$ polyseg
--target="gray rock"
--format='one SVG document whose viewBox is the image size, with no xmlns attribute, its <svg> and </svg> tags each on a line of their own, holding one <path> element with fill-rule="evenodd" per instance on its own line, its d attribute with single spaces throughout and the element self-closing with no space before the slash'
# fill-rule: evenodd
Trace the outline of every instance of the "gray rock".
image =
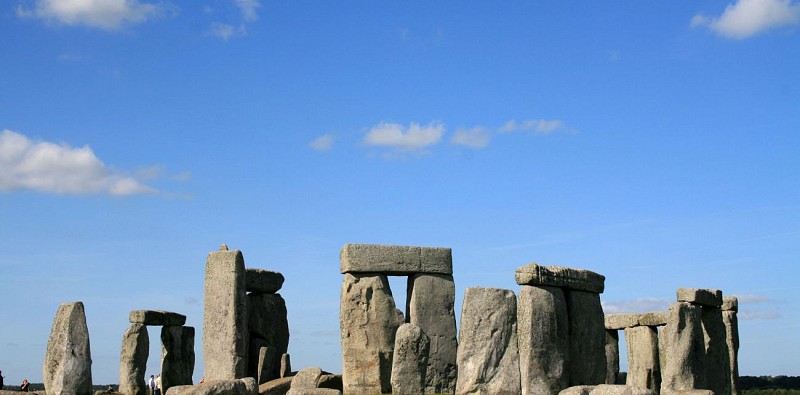
<svg viewBox="0 0 800 395">
<path fill-rule="evenodd" d="M 513 291 L 494 288 L 471 287 L 466 290 L 461 314 L 460 341 L 458 352 L 458 373 L 456 394 L 498 394 L 502 393 L 517 394 L 521 392 L 520 381 L 519 354 L 517 334 L 517 301 Z"/>
<path fill-rule="evenodd" d="M 568 365 L 569 351 L 569 329 L 566 299 L 562 288 L 542 286 L 522 286 L 519 293 L 517 314 L 518 324 L 518 340 L 520 355 L 520 365 L 522 394 L 539 395 L 553 395 L 568 387 L 569 379 Z"/>
<path fill-rule="evenodd" d="M 308 367 L 300 370 L 294 377 L 290 389 L 317 388 L 321 377 L 323 373 L 319 367 Z"/>
<path fill-rule="evenodd" d="M 654 395 L 653 391 L 648 389 L 634 386 L 626 385 L 612 385 L 605 384 L 601 385 L 594 386 L 589 393 L 589 395 Z"/>
<path fill-rule="evenodd" d="M 248 306 L 248 324 L 250 337 L 254 339 L 251 351 L 249 375 L 255 376 L 260 347 L 267 346 L 275 349 L 275 353 L 270 364 L 276 368 L 269 379 L 278 377 L 279 373 L 277 369 L 280 365 L 280 355 L 287 353 L 290 336 L 285 302 L 280 294 L 260 294 L 252 293 L 247 296 Z"/>
<path fill-rule="evenodd" d="M 290 389 L 287 393 L 287 395 L 340 395 L 341 391 L 335 389 L 321 388 L 305 388 L 301 389 Z"/>
<path fill-rule="evenodd" d="M 124 333 L 121 347 L 120 366 L 120 375 L 119 392 L 126 395 L 148 395 L 148 390 L 145 380 L 146 372 L 146 367 L 149 354 L 149 335 L 146 326 L 142 324 L 132 324 Z"/>
<path fill-rule="evenodd" d="M 604 289 L 604 283 L 605 277 L 597 273 L 588 270 L 567 268 L 558 266 L 545 266 L 534 263 L 517 268 L 515 272 L 515 279 L 518 285 L 534 285 L 563 287 L 568 289 L 598 293 L 602 293 Z"/>
<path fill-rule="evenodd" d="M 679 288 L 677 291 L 677 302 L 686 302 L 699 305 L 713 307 L 720 307 L 723 301 L 722 297 L 722 293 L 720 290 L 710 289 L 686 288 Z"/>
<path fill-rule="evenodd" d="M 183 326 L 163 326 L 161 332 L 162 351 L 161 366 L 161 383 L 162 391 L 166 392 L 170 387 L 178 385 L 191 385 L 195 362 L 194 342 L 195 336 L 195 331 L 193 327 Z"/>
<path fill-rule="evenodd" d="M 559 392 L 558 391 L 558 395 L 588 395 L 596 386 L 573 386 L 564 389 Z"/>
<path fill-rule="evenodd" d="M 392 358 L 396 331 L 403 322 L 402 315 L 397 310 L 386 276 L 374 274 L 354 274 L 346 273 L 344 278 L 341 290 L 340 317 L 341 338 L 343 354 L 343 392 L 349 394 L 366 394 L 385 393 L 391 391 L 391 376 Z"/>
<path fill-rule="evenodd" d="M 680 390 L 662 390 L 661 395 L 714 395 L 713 391 L 702 389 Z"/>
<path fill-rule="evenodd" d="M 738 312 L 738 298 L 734 296 L 724 296 L 723 298 L 723 302 L 721 308 L 724 311 L 729 311 Z"/>
<path fill-rule="evenodd" d="M 259 352 L 258 363 L 256 373 L 256 382 L 260 385 L 279 377 L 279 366 L 275 366 L 275 363 L 277 354 L 275 348 L 266 346 L 268 347 L 260 347 Z"/>
<path fill-rule="evenodd" d="M 595 385 L 604 383 L 606 379 L 605 337 L 604 315 L 598 293 L 570 290 L 565 293 L 567 305 L 570 338 L 569 339 L 569 379 L 570 385 Z"/>
<path fill-rule="evenodd" d="M 248 292 L 261 293 L 274 293 L 280 290 L 284 282 L 284 276 L 278 272 L 254 268 L 247 268 L 245 273 L 246 291 Z"/>
<path fill-rule="evenodd" d="M 639 314 L 609 314 L 604 317 L 604 321 L 605 329 L 612 330 L 619 330 L 640 325 L 638 324 L 639 318 Z"/>
<path fill-rule="evenodd" d="M 186 321 L 186 316 L 178 313 L 158 310 L 132 310 L 129 315 L 129 320 L 131 323 L 135 323 L 152 326 L 184 326 Z"/>
<path fill-rule="evenodd" d="M 620 368 L 619 363 L 619 334 L 618 330 L 614 330 L 606 329 L 606 341 L 605 345 L 606 357 L 606 362 L 607 366 L 606 371 L 606 384 L 616 384 L 619 377 Z"/>
<path fill-rule="evenodd" d="M 645 326 L 639 326 L 625 329 L 625 336 L 628 353 L 628 369 L 626 381 L 626 385 L 650 389 L 656 394 L 660 393 L 661 381 L 661 375 L 659 359 L 658 338 L 657 330 L 653 327 Z"/>
<path fill-rule="evenodd" d="M 704 306 L 701 311 L 702 317 L 705 351 L 705 386 L 700 388 L 712 390 L 717 395 L 730 395 L 731 391 L 730 385 L 731 381 L 730 356 L 726 340 L 727 336 L 725 324 L 723 320 L 722 311 L 720 308 L 708 307 Z"/>
<path fill-rule="evenodd" d="M 639 315 L 638 320 L 638 325 L 643 326 L 648 326 L 652 327 L 657 326 L 662 326 L 666 325 L 667 321 L 667 316 L 666 312 L 660 311 L 650 312 Z"/>
<path fill-rule="evenodd" d="M 259 385 L 259 390 L 258 388 L 259 395 L 285 395 L 289 391 L 293 377 L 283 377 L 281 378 L 275 379 Z"/>
<path fill-rule="evenodd" d="M 701 314 L 701 307 L 685 302 L 676 302 L 671 305 L 667 314 L 667 325 L 659 332 L 659 346 L 662 380 L 661 394 L 670 391 L 679 391 L 704 388 L 704 368 L 705 350 Z"/>
<path fill-rule="evenodd" d="M 206 381 L 229 380 L 241 378 L 246 375 L 248 338 L 247 323 L 247 302 L 245 288 L 245 274 L 244 259 L 240 250 L 222 250 L 209 253 L 206 263 L 204 299 L 204 315 L 203 348 Z"/>
<path fill-rule="evenodd" d="M 281 355 L 280 362 L 280 368 L 279 375 L 281 378 L 286 377 L 288 377 L 292 371 L 291 366 L 290 355 L 287 353 L 285 353 Z"/>
<path fill-rule="evenodd" d="M 739 341 L 738 328 L 738 321 L 736 311 L 730 310 L 728 311 L 723 311 L 723 320 L 726 330 L 726 342 L 728 347 L 730 372 L 730 386 L 732 395 L 739 395 L 740 390 L 739 385 L 738 360 Z"/>
<path fill-rule="evenodd" d="M 425 387 L 425 377 L 427 369 L 430 346 L 430 341 L 427 335 L 416 325 L 409 323 L 405 323 L 399 327 L 396 334 L 392 370 L 391 375 L 392 393 L 398 395 L 408 395 L 423 394 Z"/>
<path fill-rule="evenodd" d="M 362 244 L 345 244 L 340 253 L 340 273 L 380 273 L 388 275 L 407 275 L 419 273 L 446 274 L 452 274 L 452 253 L 450 248 Z"/>
<path fill-rule="evenodd" d="M 331 374 L 327 374 L 324 373 L 321 377 L 319 381 L 318 388 L 324 388 L 335 389 L 341 391 L 343 390 L 342 379 L 342 375 Z"/>
<path fill-rule="evenodd" d="M 82 302 L 63 303 L 56 313 L 47 345 L 42 374 L 44 386 L 49 395 L 93 395 L 91 368 L 92 364 L 88 329 L 86 323 L 84 306 Z"/>
<path fill-rule="evenodd" d="M 451 393 L 455 391 L 457 376 L 457 353 L 458 349 L 457 332 L 454 308 L 455 300 L 455 287 L 452 275 L 418 274 L 408 277 L 407 294 L 407 310 L 409 317 L 409 322 L 420 327 L 430 340 L 430 352 L 428 358 L 428 366 L 425 378 L 425 391 L 429 393 Z"/>
<path fill-rule="evenodd" d="M 258 395 L 258 390 L 255 385 L 255 380 L 249 377 L 248 378 L 228 380 L 207 380 L 205 383 L 196 385 L 181 385 L 172 387 L 165 392 L 165 395 Z"/>
</svg>

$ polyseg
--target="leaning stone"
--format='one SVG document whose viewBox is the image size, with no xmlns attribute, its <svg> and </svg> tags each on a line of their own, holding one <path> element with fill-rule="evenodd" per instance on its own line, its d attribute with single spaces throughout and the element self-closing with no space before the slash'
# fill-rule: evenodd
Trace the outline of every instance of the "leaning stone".
<svg viewBox="0 0 800 395">
<path fill-rule="evenodd" d="M 175 386 L 168 389 L 165 395 L 258 395 L 258 390 L 255 385 L 255 379 L 249 378 L 229 380 L 219 380 L 205 381 L 205 383 L 197 385 L 185 385 Z"/>
<path fill-rule="evenodd" d="M 275 379 L 259 385 L 258 391 L 259 395 L 285 395 L 290 389 L 293 377 L 284 377 Z"/>
<path fill-rule="evenodd" d="M 619 361 L 619 334 L 618 330 L 612 330 L 606 329 L 606 340 L 605 347 L 607 368 L 606 369 L 606 377 L 605 384 L 617 384 L 620 370 Z"/>
<path fill-rule="evenodd" d="M 430 346 L 430 341 L 427 335 L 416 325 L 409 323 L 405 323 L 398 328 L 395 339 L 393 362 L 391 375 L 392 393 L 398 395 L 411 395 L 422 394 L 425 389 L 425 376 L 428 364 L 428 358 Z"/>
<path fill-rule="evenodd" d="M 637 314 L 609 314 L 604 317 L 604 321 L 605 329 L 612 330 L 619 330 L 627 328 L 636 326 L 638 325 L 639 315 Z"/>
<path fill-rule="evenodd" d="M 717 395 L 730 395 L 731 391 L 730 385 L 731 381 L 730 356 L 726 340 L 727 336 L 721 308 L 704 307 L 701 309 L 705 347 L 705 386 L 701 388 L 712 390 Z"/>
<path fill-rule="evenodd" d="M 129 315 L 129 321 L 132 323 L 137 323 L 150 326 L 184 326 L 186 321 L 186 316 L 178 313 L 158 310 L 132 310 Z"/>
<path fill-rule="evenodd" d="M 723 298 L 723 302 L 721 308 L 724 311 L 729 311 L 738 312 L 738 298 L 734 296 L 724 296 Z"/>
<path fill-rule="evenodd" d="M 244 377 L 246 373 L 248 340 L 247 321 L 247 302 L 245 288 L 245 268 L 242 253 L 238 250 L 222 250 L 209 253 L 207 258 L 205 275 L 203 349 L 206 381 L 230 380 Z"/>
<path fill-rule="evenodd" d="M 461 314 L 460 341 L 458 352 L 458 374 L 456 394 L 484 393 L 489 394 L 520 393 L 519 355 L 517 333 L 517 301 L 513 291 L 494 288 L 471 287 L 466 290 Z"/>
<path fill-rule="evenodd" d="M 567 305 L 569 328 L 569 348 L 570 352 L 569 361 L 569 379 L 570 385 L 595 385 L 604 383 L 606 379 L 605 336 L 604 316 L 600 300 L 600 296 L 596 293 L 571 290 L 565 293 Z"/>
<path fill-rule="evenodd" d="M 709 289 L 685 288 L 679 288 L 677 291 L 677 302 L 686 302 L 699 305 L 713 307 L 721 307 L 723 300 L 721 290 Z"/>
<path fill-rule="evenodd" d="M 91 369 L 92 364 L 88 329 L 86 323 L 84 307 L 82 302 L 63 303 L 56 313 L 47 345 L 42 374 L 44 385 L 49 395 L 89 395 L 93 393 Z"/>
<path fill-rule="evenodd" d="M 534 285 L 563 287 L 568 289 L 598 293 L 604 292 L 604 283 L 605 277 L 589 270 L 568 268 L 557 266 L 545 266 L 534 263 L 517 268 L 515 272 L 515 279 L 518 285 Z"/>
<path fill-rule="evenodd" d="M 403 321 L 402 316 L 396 308 L 386 275 L 370 274 L 354 274 L 346 273 L 344 278 L 341 290 L 340 317 L 341 339 L 343 354 L 343 392 L 350 394 L 367 394 L 391 392 L 391 376 L 392 358 L 396 331 Z"/>
<path fill-rule="evenodd" d="M 280 290 L 284 282 L 284 276 L 278 272 L 254 268 L 247 268 L 245 273 L 246 281 L 246 292 L 265 293 L 274 293 Z"/>
<path fill-rule="evenodd" d="M 280 362 L 280 370 L 279 375 L 281 378 L 290 376 L 291 371 L 292 373 L 290 357 L 289 353 L 285 353 L 281 355 Z"/>
<path fill-rule="evenodd" d="M 195 362 L 194 344 L 195 332 L 194 327 L 182 326 L 163 326 L 161 332 L 162 353 L 161 366 L 161 383 L 162 391 L 166 392 L 171 387 L 177 385 L 191 385 Z"/>
<path fill-rule="evenodd" d="M 667 316 L 666 312 L 660 311 L 650 312 L 639 315 L 638 320 L 638 325 L 643 326 L 648 326 L 652 327 L 657 326 L 662 326 L 666 325 L 667 321 Z"/>
<path fill-rule="evenodd" d="M 248 307 L 248 325 L 251 338 L 256 339 L 251 343 L 250 374 L 254 376 L 257 368 L 258 354 L 260 348 L 265 346 L 274 348 L 275 352 L 270 363 L 275 368 L 268 379 L 279 377 L 280 355 L 287 352 L 290 336 L 285 302 L 280 294 L 262 294 L 252 293 L 247 296 Z"/>
<path fill-rule="evenodd" d="M 728 348 L 730 372 L 730 386 L 732 395 L 739 395 L 739 384 L 738 361 L 739 342 L 737 313 L 734 311 L 723 311 L 723 320 L 726 330 L 726 341 Z"/>
<path fill-rule="evenodd" d="M 705 353 L 704 338 L 702 326 L 701 307 L 685 302 L 676 302 L 671 305 L 668 311 L 667 324 L 659 333 L 659 357 L 661 366 L 662 380 L 661 394 L 666 395 L 664 391 L 681 391 L 705 387 L 705 378 L 704 365 Z"/>
<path fill-rule="evenodd" d="M 589 393 L 589 395 L 654 395 L 654 392 L 652 390 L 645 388 L 628 385 L 614 385 L 602 384 L 594 387 Z"/>
<path fill-rule="evenodd" d="M 145 380 L 147 360 L 149 355 L 149 336 L 146 326 L 142 324 L 132 324 L 124 333 L 121 347 L 119 392 L 126 395 L 148 395 L 148 389 Z"/>
<path fill-rule="evenodd" d="M 308 367 L 301 370 L 294 377 L 290 389 L 294 390 L 296 389 L 300 389 L 317 388 L 321 377 L 323 372 L 319 367 Z"/>
<path fill-rule="evenodd" d="M 519 293 L 517 314 L 518 326 L 518 340 L 520 355 L 520 366 L 522 395 L 553 395 L 568 387 L 569 379 L 568 363 L 569 353 L 569 329 L 566 299 L 562 288 L 541 286 L 522 286 Z"/>
<path fill-rule="evenodd" d="M 625 329 L 625 337 L 628 353 L 628 368 L 626 380 L 626 385 L 649 389 L 658 395 L 661 385 L 661 376 L 659 359 L 658 340 L 658 334 L 655 328 L 647 326 L 639 326 Z"/>
<path fill-rule="evenodd" d="M 271 380 L 277 378 L 276 372 L 278 372 L 278 368 L 274 365 L 276 358 L 276 352 L 274 347 L 260 347 L 259 350 L 258 363 L 256 373 L 256 380 L 259 385 Z"/>
<path fill-rule="evenodd" d="M 428 365 L 425 377 L 425 392 L 430 393 L 453 393 L 456 387 L 457 375 L 457 357 L 458 347 L 456 322 L 454 309 L 455 301 L 455 287 L 452 275 L 426 274 L 417 274 L 408 278 L 407 293 L 407 311 L 409 315 L 409 322 L 419 327 L 430 338 L 430 349 L 428 357 Z"/>
<path fill-rule="evenodd" d="M 452 252 L 450 248 L 423 247 L 367 244 L 345 244 L 340 253 L 340 273 L 380 273 L 388 275 L 407 275 L 419 273 L 444 274 L 452 274 Z"/>
</svg>

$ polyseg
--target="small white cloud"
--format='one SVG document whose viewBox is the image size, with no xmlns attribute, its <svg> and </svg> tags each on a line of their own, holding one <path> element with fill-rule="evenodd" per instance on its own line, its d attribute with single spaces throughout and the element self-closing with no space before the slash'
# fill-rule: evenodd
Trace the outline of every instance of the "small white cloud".
<svg viewBox="0 0 800 395">
<path fill-rule="evenodd" d="M 477 149 L 486 147 L 489 143 L 491 139 L 491 135 L 482 125 L 470 128 L 460 128 L 454 133 L 451 139 L 451 144 L 461 145 Z"/>
<path fill-rule="evenodd" d="M 628 313 L 642 313 L 652 311 L 666 311 L 675 300 L 668 298 L 645 297 L 636 299 L 605 302 L 607 301 L 600 301 L 605 314 Z"/>
<path fill-rule="evenodd" d="M 115 30 L 127 25 L 136 24 L 177 11 L 176 7 L 162 3 L 157 4 L 151 3 L 143 3 L 138 0 L 35 0 L 35 6 L 31 9 L 17 6 L 17 15 L 21 17 L 32 17 L 72 26 L 80 25 L 108 30 Z"/>
<path fill-rule="evenodd" d="M 103 162 L 99 160 L 88 146 L 77 148 L 64 144 L 58 144 L 42 141 L 33 141 L 24 135 L 8 130 L 3 130 L 0 134 L 0 191 L 31 190 L 48 193 L 65 194 L 107 194 L 116 196 L 158 193 L 155 189 L 142 183 L 135 178 L 110 170 Z"/>
<path fill-rule="evenodd" d="M 309 145 L 313 149 L 319 151 L 327 151 L 332 149 L 335 139 L 332 135 L 328 134 L 320 136 L 313 140 Z"/>
<path fill-rule="evenodd" d="M 261 6 L 259 0 L 234 0 L 235 4 L 240 10 L 245 21 L 250 22 L 258 20 L 257 9 Z"/>
<path fill-rule="evenodd" d="M 737 318 L 740 320 L 758 320 L 756 319 L 772 320 L 781 318 L 781 315 L 777 311 L 763 310 L 750 311 L 746 310 L 740 310 L 737 314 Z"/>
<path fill-rule="evenodd" d="M 560 131 L 568 133 L 574 133 L 574 130 L 567 128 L 566 124 L 563 121 L 555 119 L 552 120 L 539 119 L 527 120 L 519 122 L 515 120 L 510 120 L 496 130 L 499 132 L 508 133 L 512 132 L 523 131 L 531 132 L 539 134 L 548 134 Z"/>
<path fill-rule="evenodd" d="M 734 295 L 738 300 L 739 304 L 752 304 L 767 303 L 771 303 L 776 302 L 768 297 L 763 295 L 751 294 L 743 294 L 741 295 Z"/>
<path fill-rule="evenodd" d="M 716 33 L 723 36 L 736 39 L 744 39 L 773 28 L 798 24 L 800 20 L 800 4 L 794 4 L 789 0 L 739 0 L 735 3 L 728 5 L 722 15 L 717 18 L 710 18 L 700 14 L 694 16 L 691 21 L 691 27 L 707 26 Z"/>
<path fill-rule="evenodd" d="M 411 123 L 407 128 L 399 124 L 383 122 L 373 127 L 367 133 L 362 141 L 366 145 L 382 146 L 406 151 L 423 149 L 436 144 L 440 142 L 445 130 L 444 125 L 440 122 L 432 122 L 425 126 L 422 126 L 416 123 Z"/>
<path fill-rule="evenodd" d="M 231 25 L 220 23 L 212 23 L 210 32 L 208 33 L 211 35 L 219 38 L 226 41 L 233 37 L 242 36 L 246 35 L 246 27 L 243 25 L 241 25 L 237 28 Z"/>
</svg>

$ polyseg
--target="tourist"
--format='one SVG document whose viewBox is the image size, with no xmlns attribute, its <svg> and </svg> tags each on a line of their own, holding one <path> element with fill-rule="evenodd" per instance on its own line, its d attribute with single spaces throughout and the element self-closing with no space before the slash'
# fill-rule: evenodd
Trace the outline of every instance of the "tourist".
<svg viewBox="0 0 800 395">
<path fill-rule="evenodd" d="M 155 395 L 154 393 L 156 385 L 154 375 L 151 375 L 148 383 L 149 391 L 149 395 Z"/>
<path fill-rule="evenodd" d="M 2 375 L 2 371 L 0 371 L 0 390 L 2 390 L 4 385 L 4 376 Z"/>
<path fill-rule="evenodd" d="M 155 395 L 161 395 L 161 377 L 159 373 L 156 378 L 156 382 Z"/>
<path fill-rule="evenodd" d="M 28 379 L 24 379 L 21 386 L 20 387 L 20 391 L 25 392 L 29 392 L 29 382 L 26 380 Z"/>
</svg>

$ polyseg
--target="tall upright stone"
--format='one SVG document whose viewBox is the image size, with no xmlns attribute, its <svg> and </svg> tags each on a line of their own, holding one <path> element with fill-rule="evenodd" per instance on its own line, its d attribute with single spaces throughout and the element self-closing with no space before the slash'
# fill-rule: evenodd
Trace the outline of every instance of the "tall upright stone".
<svg viewBox="0 0 800 395">
<path fill-rule="evenodd" d="M 125 395 L 147 395 L 148 391 L 145 380 L 147 360 L 149 355 L 149 335 L 146 326 L 138 323 L 134 323 L 124 333 L 121 347 L 119 392 Z"/>
<path fill-rule="evenodd" d="M 685 302 L 676 302 L 671 305 L 667 314 L 667 323 L 659 334 L 659 347 L 662 378 L 661 393 L 705 388 L 705 376 L 704 367 L 705 351 L 701 307 Z"/>
<path fill-rule="evenodd" d="M 513 291 L 493 288 L 471 287 L 466 290 L 461 315 L 460 343 L 458 351 L 458 373 L 456 394 L 514 394 L 521 393 L 518 343 L 517 334 L 517 301 Z"/>
<path fill-rule="evenodd" d="M 417 325 L 406 323 L 399 327 L 396 334 L 392 370 L 391 375 L 392 391 L 393 395 L 422 395 L 425 391 L 425 376 L 427 371 L 430 342 L 429 338 Z"/>
<path fill-rule="evenodd" d="M 287 352 L 290 336 L 285 302 L 280 294 L 251 293 L 247 296 L 248 306 L 248 324 L 251 341 L 250 359 L 248 369 L 248 376 L 256 377 L 260 347 L 273 347 L 276 351 L 268 356 L 273 359 L 268 364 L 274 368 L 270 375 L 271 379 L 279 377 L 280 356 Z"/>
<path fill-rule="evenodd" d="M 45 388 L 49 395 L 88 395 L 93 394 L 91 368 L 92 364 L 88 329 L 86 322 L 84 306 L 82 302 L 63 303 L 56 313 L 47 345 L 42 374 Z"/>
<path fill-rule="evenodd" d="M 526 286 L 521 287 L 518 298 L 518 306 L 517 311 L 522 395 L 555 395 L 569 386 L 569 329 L 566 299 L 562 288 L 549 286 Z"/>
<path fill-rule="evenodd" d="M 615 329 L 606 329 L 606 336 L 605 350 L 606 354 L 606 377 L 605 384 L 617 384 L 620 370 L 619 359 L 619 331 Z"/>
<path fill-rule="evenodd" d="M 164 326 L 161 330 L 162 353 L 161 364 L 161 382 L 162 392 L 165 394 L 170 387 L 181 385 L 191 385 L 195 362 L 194 342 L 195 336 L 195 328 L 187 326 Z"/>
<path fill-rule="evenodd" d="M 426 376 L 425 392 L 430 393 L 451 393 L 455 391 L 457 375 L 457 354 L 458 348 L 456 323 L 454 310 L 455 298 L 455 287 L 452 275 L 444 274 L 417 274 L 408 277 L 407 296 L 407 312 L 408 322 L 420 327 L 430 340 L 430 351 Z"/>
<path fill-rule="evenodd" d="M 661 380 L 661 375 L 659 358 L 658 339 L 658 334 L 655 327 L 641 326 L 637 326 L 624 329 L 628 353 L 628 370 L 627 374 L 626 385 L 651 389 L 656 394 L 660 394 Z"/>
<path fill-rule="evenodd" d="M 723 318 L 723 313 L 720 307 L 703 306 L 701 310 L 702 317 L 705 351 L 705 388 L 714 391 L 715 395 L 731 395 L 731 377 L 730 358 L 727 341 L 726 327 Z"/>
<path fill-rule="evenodd" d="M 730 372 L 730 387 L 732 395 L 739 395 L 738 351 L 739 347 L 738 320 L 737 316 L 738 306 L 738 299 L 735 297 L 725 297 L 722 310 L 723 321 L 726 329 L 726 341 L 728 348 Z"/>
<path fill-rule="evenodd" d="M 245 269 L 243 256 L 240 250 L 229 250 L 224 244 L 219 251 L 212 252 L 207 256 L 205 278 L 203 348 L 206 380 L 228 380 L 241 378 L 246 376 L 248 337 L 246 317 Z"/>
<path fill-rule="evenodd" d="M 343 392 L 349 394 L 368 394 L 391 392 L 391 374 L 393 353 L 396 331 L 403 322 L 402 314 L 397 310 L 386 275 L 375 274 L 355 274 L 345 273 L 341 290 L 340 321 L 343 367 Z"/>
<path fill-rule="evenodd" d="M 570 386 L 603 384 L 606 379 L 605 337 L 605 319 L 598 293 L 573 290 L 568 290 L 566 294 L 569 328 L 569 348 L 570 352 L 569 363 L 569 378 Z"/>
</svg>

